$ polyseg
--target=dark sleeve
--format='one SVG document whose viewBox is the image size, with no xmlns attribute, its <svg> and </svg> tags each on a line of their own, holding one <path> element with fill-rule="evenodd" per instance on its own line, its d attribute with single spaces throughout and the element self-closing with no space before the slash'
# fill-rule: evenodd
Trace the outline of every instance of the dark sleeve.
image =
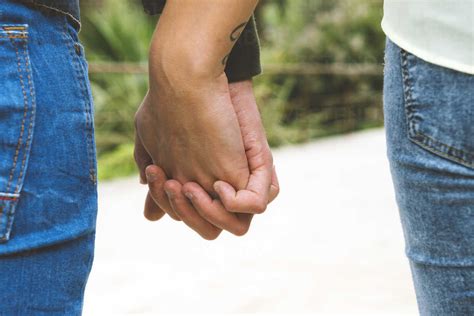
<svg viewBox="0 0 474 316">
<path fill-rule="evenodd" d="M 161 12 L 162 12 L 166 2 L 166 0 L 142 0 L 145 12 L 151 15 L 161 14 Z"/>
<path fill-rule="evenodd" d="M 241 35 L 234 46 L 227 61 L 225 72 L 228 78 L 229 82 L 235 82 L 249 79 L 261 73 L 260 54 L 260 49 L 259 40 L 254 17 L 252 17 L 247 24 Z M 144 7 L 146 13 L 153 15 L 161 13 L 165 5 L 166 0 L 142 0 Z"/>
</svg>

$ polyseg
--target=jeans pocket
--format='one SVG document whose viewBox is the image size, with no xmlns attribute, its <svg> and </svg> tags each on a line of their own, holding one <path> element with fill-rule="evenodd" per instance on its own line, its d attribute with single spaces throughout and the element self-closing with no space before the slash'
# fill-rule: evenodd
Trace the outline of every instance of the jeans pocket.
<svg viewBox="0 0 474 316">
<path fill-rule="evenodd" d="M 401 49 L 401 58 L 403 83 L 404 87 L 405 109 L 408 126 L 408 133 L 410 140 L 428 151 L 474 170 L 474 76 L 429 63 Z"/>
<path fill-rule="evenodd" d="M 27 168 L 33 134 L 35 118 L 35 95 L 31 68 L 28 49 L 28 26 L 23 24 L 11 25 L 0 25 L 0 63 L 1 67 L 0 78 L 0 208 L 0 242 L 7 242 L 10 235 L 15 209 L 19 199 Z"/>
</svg>

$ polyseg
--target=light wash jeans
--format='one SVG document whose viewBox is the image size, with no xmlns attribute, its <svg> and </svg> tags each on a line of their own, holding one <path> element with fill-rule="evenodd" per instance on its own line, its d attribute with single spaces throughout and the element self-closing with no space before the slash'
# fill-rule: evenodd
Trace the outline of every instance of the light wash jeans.
<svg viewBox="0 0 474 316">
<path fill-rule="evenodd" d="M 95 224 L 97 209 L 95 147 L 94 143 L 92 102 L 83 48 L 78 42 L 77 31 L 65 16 L 44 10 L 39 11 L 11 0 L 0 0 L 0 315 L 80 315 L 85 285 L 91 268 L 93 257 Z"/>
<path fill-rule="evenodd" d="M 420 314 L 434 316 L 463 316 L 474 315 L 474 76 L 462 73 L 428 63 L 400 48 L 387 39 L 385 63 L 384 106 L 388 153 L 406 244 L 406 253 L 410 262 Z"/>
</svg>

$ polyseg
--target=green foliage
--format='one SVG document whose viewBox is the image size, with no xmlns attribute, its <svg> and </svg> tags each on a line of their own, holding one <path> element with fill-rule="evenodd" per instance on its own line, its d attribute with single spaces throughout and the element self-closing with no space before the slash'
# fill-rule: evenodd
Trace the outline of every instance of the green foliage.
<svg viewBox="0 0 474 316">
<path fill-rule="evenodd" d="M 280 1 L 269 1 L 259 10 L 260 24 L 263 45 L 262 56 L 264 68 L 266 64 L 314 63 L 320 64 L 355 63 L 382 64 L 385 38 L 379 26 L 382 16 L 382 0 L 360 0 L 356 1 L 334 0 L 282 0 Z M 260 76 L 257 80 L 257 93 L 269 139 L 273 145 L 303 141 L 330 134 L 341 133 L 382 124 L 381 92 L 382 88 L 382 74 L 378 76 L 352 76 L 328 75 L 314 76 L 302 75 L 298 76 L 290 75 Z"/>
<path fill-rule="evenodd" d="M 263 29 L 264 47 L 263 53 L 265 62 L 282 63 L 307 62 L 330 63 L 338 62 L 357 63 L 365 62 L 374 63 L 382 62 L 384 41 L 384 36 L 379 26 L 382 16 L 382 0 L 360 0 L 356 1 L 338 0 L 287 0 L 283 6 L 275 1 L 266 1 L 261 13 L 260 25 Z"/>
<path fill-rule="evenodd" d="M 314 63 L 359 63 L 382 64 L 384 37 L 379 26 L 382 15 L 382 0 L 267 0 L 262 2 L 256 13 L 262 42 L 262 56 L 263 68 L 269 64 Z M 382 76 L 356 76 L 326 75 L 316 76 L 287 74 L 265 75 L 255 78 L 255 90 L 270 145 L 275 146 L 290 143 L 296 143 L 331 134 L 340 133 L 382 124 L 381 98 Z M 99 178 L 104 179 L 135 172 L 132 154 L 134 133 L 133 116 L 147 90 L 147 76 L 128 74 L 90 74 L 95 102 L 96 133 L 99 155 Z M 156 17 L 147 17 L 138 1 L 126 0 L 83 1 L 83 28 L 81 35 L 90 62 L 133 62 L 146 63 L 149 43 L 156 23 Z"/>
<path fill-rule="evenodd" d="M 105 74 L 101 75 L 91 75 L 91 83 L 93 91 L 95 106 L 96 141 L 99 154 L 113 150 L 121 144 L 133 142 L 134 138 L 134 115 L 138 106 L 147 92 L 148 78 L 144 75 Z"/>
<path fill-rule="evenodd" d="M 90 4 L 84 8 L 83 21 L 84 26 L 81 35 L 81 39 L 86 49 L 88 60 L 92 62 L 147 62 L 149 42 L 153 32 L 156 18 L 147 17 L 137 2 L 106 0 L 99 6 Z M 90 74 L 91 82 L 95 104 L 95 114 L 96 136 L 99 155 L 115 150 L 121 144 L 133 142 L 134 129 L 133 122 L 134 113 L 146 93 L 148 87 L 147 76 L 142 74 Z"/>
<path fill-rule="evenodd" d="M 116 177 L 125 176 L 138 172 L 137 168 L 134 161 L 132 157 L 133 149 L 133 144 L 124 144 L 119 146 L 112 151 L 104 153 L 99 157 L 98 162 L 98 176 L 100 180 L 105 180 L 112 179 Z"/>
<path fill-rule="evenodd" d="M 91 3 L 83 8 L 83 30 L 81 33 L 81 39 L 87 48 L 88 61 L 147 62 L 149 42 L 154 30 L 157 18 L 148 17 L 139 5 L 139 1 L 127 1 L 105 0 L 99 5 L 94 5 Z"/>
</svg>

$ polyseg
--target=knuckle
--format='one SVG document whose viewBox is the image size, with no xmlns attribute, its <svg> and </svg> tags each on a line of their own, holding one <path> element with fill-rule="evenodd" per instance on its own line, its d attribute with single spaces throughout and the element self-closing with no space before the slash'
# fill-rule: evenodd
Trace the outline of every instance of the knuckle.
<svg viewBox="0 0 474 316">
<path fill-rule="evenodd" d="M 163 184 L 163 189 L 169 192 L 172 190 L 171 181 L 165 181 Z"/>
<path fill-rule="evenodd" d="M 234 202 L 236 201 L 231 200 L 233 201 L 229 201 L 226 205 L 224 205 L 226 209 L 230 212 L 236 213 L 237 211 L 238 213 L 238 207 L 237 203 Z"/>
<path fill-rule="evenodd" d="M 174 187 L 175 187 L 172 181 L 165 181 L 163 185 L 163 189 L 167 194 L 170 200 L 175 200 L 176 198 L 176 191 Z"/>
<path fill-rule="evenodd" d="M 252 211 L 257 214 L 261 214 L 264 213 L 267 207 L 267 203 L 264 201 L 259 201 L 253 206 Z"/>
<path fill-rule="evenodd" d="M 247 233 L 249 229 L 249 225 L 240 225 L 234 229 L 234 235 L 239 236 L 243 236 Z"/>
</svg>

